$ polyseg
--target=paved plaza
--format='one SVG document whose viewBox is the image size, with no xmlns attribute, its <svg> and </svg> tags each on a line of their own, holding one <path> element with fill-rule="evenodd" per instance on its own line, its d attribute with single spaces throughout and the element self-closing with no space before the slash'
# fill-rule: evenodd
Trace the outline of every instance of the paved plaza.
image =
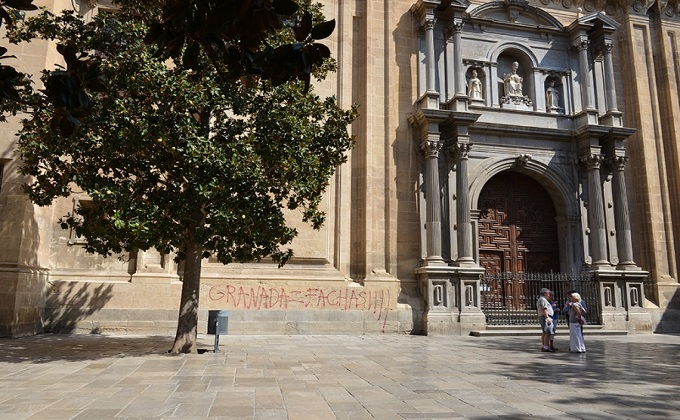
<svg viewBox="0 0 680 420">
<path fill-rule="evenodd" d="M 170 337 L 45 335 L 27 338 L 0 340 L 0 419 L 206 418 L 327 419 L 529 418 L 633 419 L 680 418 L 680 335 L 642 335 L 611 337 L 586 337 L 587 355 L 568 354 L 566 338 L 558 337 L 559 353 L 541 353 L 538 337 L 432 337 L 393 335 L 343 336 L 223 336 L 219 354 L 212 353 L 212 336 L 201 336 L 201 349 L 208 350 L 199 355 L 165 355 L 171 343 Z"/>
</svg>

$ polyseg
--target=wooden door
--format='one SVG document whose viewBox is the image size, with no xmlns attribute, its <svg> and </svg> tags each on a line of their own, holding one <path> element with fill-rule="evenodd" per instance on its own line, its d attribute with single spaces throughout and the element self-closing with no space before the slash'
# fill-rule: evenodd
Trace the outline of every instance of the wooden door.
<svg viewBox="0 0 680 420">
<path fill-rule="evenodd" d="M 495 175 L 483 188 L 477 205 L 480 210 L 479 231 L 479 250 L 480 264 L 489 272 L 542 272 L 559 271 L 559 257 L 555 207 L 551 198 L 547 192 L 538 182 L 523 174 L 508 171 Z"/>
</svg>

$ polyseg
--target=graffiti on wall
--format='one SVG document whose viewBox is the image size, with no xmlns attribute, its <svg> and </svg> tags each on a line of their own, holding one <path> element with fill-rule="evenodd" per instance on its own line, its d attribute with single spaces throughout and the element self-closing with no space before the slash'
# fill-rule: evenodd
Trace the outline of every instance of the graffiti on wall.
<svg viewBox="0 0 680 420">
<path fill-rule="evenodd" d="M 347 288 L 335 288 L 331 289 L 313 288 L 287 290 L 283 288 L 260 286 L 255 287 L 227 285 L 213 285 L 208 292 L 209 299 L 213 301 L 219 301 L 236 309 L 258 310 L 275 309 L 337 309 L 347 311 L 351 310 L 372 311 L 376 316 L 377 320 L 386 323 L 390 300 L 390 289 L 380 289 L 370 290 Z"/>
</svg>

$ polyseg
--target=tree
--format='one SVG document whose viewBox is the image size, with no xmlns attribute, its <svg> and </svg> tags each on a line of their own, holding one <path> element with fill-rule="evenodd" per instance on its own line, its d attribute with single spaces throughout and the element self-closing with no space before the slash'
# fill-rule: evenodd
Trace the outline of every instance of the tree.
<svg viewBox="0 0 680 420">
<path fill-rule="evenodd" d="M 254 75 L 271 81 L 274 87 L 295 79 L 303 81 L 307 91 L 313 70 L 324 65 L 330 54 L 328 47 L 315 41 L 329 36 L 335 28 L 335 20 L 314 24 L 310 10 L 300 13 L 298 4 L 291 0 L 113 0 L 114 4 L 127 10 L 128 14 L 144 19 L 148 27 L 145 36 L 145 41 L 156 46 L 154 56 L 162 61 L 170 58 L 191 70 L 199 65 L 199 57 L 202 53 L 213 65 L 221 81 L 227 84 L 241 77 Z M 42 95 L 32 95 L 30 104 L 24 101 L 31 89 L 31 78 L 10 65 L 0 63 L 0 122 L 8 115 L 15 115 L 27 106 L 38 107 L 51 106 L 54 110 L 52 124 L 65 135 L 70 135 L 90 109 L 90 94 L 99 90 L 98 61 L 81 57 L 76 61 L 72 50 L 60 49 L 67 66 L 62 70 L 46 72 Z M 5 23 L 11 30 L 24 12 L 38 10 L 31 0 L 0 0 L 0 27 Z M 274 33 L 281 34 L 281 29 L 289 29 L 294 36 L 273 46 L 268 39 Z M 0 47 L 0 61 L 10 58 L 5 47 Z M 309 0 L 304 0 L 304 4 L 309 9 Z"/>
<path fill-rule="evenodd" d="M 283 265 L 293 254 L 286 247 L 298 233 L 286 224 L 284 209 L 299 210 L 303 220 L 319 228 L 325 217 L 318 207 L 330 178 L 354 142 L 346 129 L 355 117 L 355 110 L 341 110 L 333 97 L 321 100 L 303 81 L 281 84 L 245 73 L 227 77 L 219 62 L 201 47 L 186 60 L 185 49 L 170 66 L 156 47 L 142 41 L 162 13 L 161 3 L 127 1 L 115 15 L 100 15 L 88 23 L 69 12 L 56 16 L 46 11 L 25 21 L 9 34 L 13 43 L 38 38 L 56 40 L 67 64 L 64 77 L 70 76 L 69 69 L 78 69 L 79 80 L 89 87 L 81 105 L 87 105 L 87 114 L 77 117 L 73 130 L 64 130 L 59 124 L 71 121 L 71 113 L 55 119 L 61 109 L 48 106 L 34 106 L 20 133 L 18 146 L 23 162 L 22 173 L 34 180 L 25 187 L 30 198 L 39 205 L 50 205 L 56 198 L 68 196 L 75 184 L 89 195 L 91 204 L 63 217 L 62 224 L 87 240 L 86 251 L 109 255 L 153 248 L 165 253 L 175 252 L 177 261 L 185 261 L 177 334 L 171 352 L 195 352 L 202 259 L 212 254 L 222 263 L 255 261 L 268 256 Z M 297 12 L 293 20 L 305 22 L 306 38 L 316 28 L 311 21 L 323 22 L 317 7 L 305 2 L 305 11 Z M 292 42 L 295 34 L 283 29 L 261 40 L 273 51 Z M 320 79 L 334 66 L 326 58 L 323 65 L 310 68 L 310 72 Z M 44 83 L 55 83 L 53 72 L 43 72 Z M 35 99 L 24 94 L 27 103 Z"/>
<path fill-rule="evenodd" d="M 8 49 L 0 45 L 0 60 L 2 60 L 0 66 L 0 105 L 2 108 L 0 115 L 0 122 L 6 122 L 6 115 L 15 115 L 23 110 L 28 104 L 25 103 L 24 96 L 28 95 L 32 92 L 30 84 L 30 80 L 27 75 L 18 71 L 11 65 L 5 63 L 15 56 L 7 55 Z M 6 27 L 12 28 L 17 18 L 22 11 L 38 10 L 38 7 L 32 4 L 33 0 L 0 0 L 0 29 L 4 23 Z"/>
</svg>

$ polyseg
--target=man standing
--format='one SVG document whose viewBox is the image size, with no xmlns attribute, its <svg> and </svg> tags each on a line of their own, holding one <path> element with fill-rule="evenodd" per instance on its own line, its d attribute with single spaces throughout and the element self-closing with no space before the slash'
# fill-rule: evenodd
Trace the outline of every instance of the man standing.
<svg viewBox="0 0 680 420">
<path fill-rule="evenodd" d="M 548 300 L 550 290 L 546 288 L 540 289 L 540 296 L 537 302 L 537 307 L 539 322 L 542 332 L 542 352 L 551 352 L 550 343 L 550 339 L 553 329 L 553 311 L 552 306 Z"/>
</svg>

